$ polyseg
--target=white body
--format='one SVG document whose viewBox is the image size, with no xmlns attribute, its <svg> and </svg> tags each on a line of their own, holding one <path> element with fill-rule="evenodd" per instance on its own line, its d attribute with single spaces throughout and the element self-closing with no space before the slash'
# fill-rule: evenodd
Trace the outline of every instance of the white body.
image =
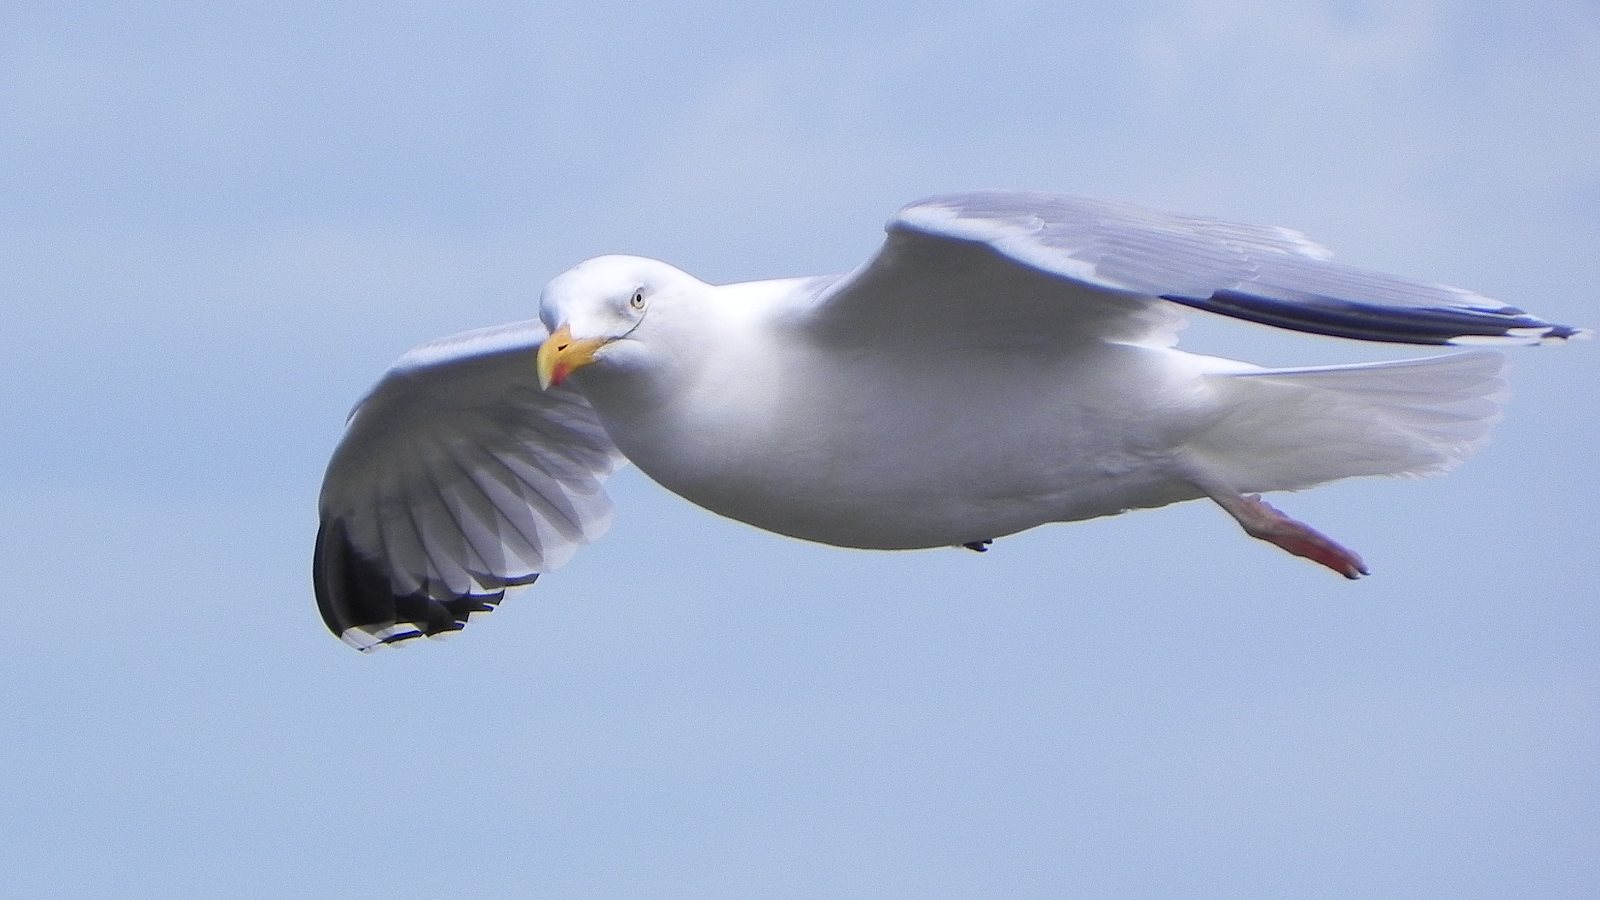
<svg viewBox="0 0 1600 900">
<path fill-rule="evenodd" d="M 811 300 L 800 282 L 778 281 L 703 287 L 697 321 L 718 323 L 697 333 L 691 365 L 677 367 L 627 338 L 603 350 L 626 358 L 621 366 L 592 365 L 572 376 L 624 456 L 662 486 L 709 510 L 779 534 L 840 546 L 874 549 L 936 548 L 999 537 L 1050 522 L 1081 520 L 1198 498 L 1213 481 L 1245 493 L 1300 488 L 1349 475 L 1432 471 L 1445 467 L 1484 436 L 1497 406 L 1481 400 L 1444 435 L 1418 430 L 1406 405 L 1361 395 L 1361 385 L 1395 385 L 1394 363 L 1278 375 L 1244 363 L 1183 352 L 1170 347 L 1099 341 L 1044 341 L 998 346 L 910 333 L 864 346 L 820 338 L 796 312 Z M 1428 407 L 1448 406 L 1497 394 L 1501 362 L 1493 353 L 1422 360 L 1432 371 Z M 1347 441 L 1329 440 L 1351 421 L 1362 422 L 1366 451 L 1349 455 Z M 1246 397 L 1268 416 L 1245 423 L 1234 421 Z M 1346 376 L 1338 387 L 1313 384 L 1335 372 Z M 1301 415 L 1307 406 L 1321 410 L 1315 419 Z M 1284 414 L 1269 415 L 1275 399 Z"/>
<path fill-rule="evenodd" d="M 1166 348 L 1098 344 L 1091 353 L 999 352 L 986 347 L 939 347 L 917 342 L 868 352 L 818 345 L 798 327 L 786 340 L 756 341 L 721 340 L 692 380 L 665 390 L 644 390 L 638 382 L 656 372 L 585 369 L 573 377 L 626 457 L 661 485 L 714 512 L 778 533 L 835 545 L 879 549 L 947 546 L 1011 534 L 1046 522 L 1083 519 L 1201 496 L 1182 476 L 1181 439 L 1215 415 L 1215 393 L 1194 380 L 1208 360 Z M 1126 386 L 1154 378 L 1186 380 L 1186 390 L 1130 393 Z"/>
</svg>

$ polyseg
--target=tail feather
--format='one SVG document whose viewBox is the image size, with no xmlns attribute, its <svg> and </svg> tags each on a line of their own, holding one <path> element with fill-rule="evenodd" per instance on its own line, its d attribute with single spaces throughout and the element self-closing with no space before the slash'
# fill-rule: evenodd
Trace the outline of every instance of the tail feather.
<svg viewBox="0 0 1600 900">
<path fill-rule="evenodd" d="M 1299 489 L 1346 477 L 1372 475 L 1432 475 L 1454 467 L 1485 443 L 1507 397 L 1504 356 L 1489 351 L 1372 364 L 1290 369 L 1266 369 L 1213 375 L 1214 385 L 1227 412 L 1216 422 L 1187 442 L 1209 473 L 1242 491 L 1256 492 Z"/>
</svg>

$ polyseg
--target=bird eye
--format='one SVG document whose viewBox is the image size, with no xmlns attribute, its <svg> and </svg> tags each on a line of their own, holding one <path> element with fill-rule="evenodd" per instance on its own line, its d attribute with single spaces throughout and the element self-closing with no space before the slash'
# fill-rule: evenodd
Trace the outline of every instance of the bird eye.
<svg viewBox="0 0 1600 900">
<path fill-rule="evenodd" d="M 638 289 L 633 292 L 629 301 L 630 307 L 635 310 L 642 310 L 645 306 L 645 297 L 642 289 Z"/>
</svg>

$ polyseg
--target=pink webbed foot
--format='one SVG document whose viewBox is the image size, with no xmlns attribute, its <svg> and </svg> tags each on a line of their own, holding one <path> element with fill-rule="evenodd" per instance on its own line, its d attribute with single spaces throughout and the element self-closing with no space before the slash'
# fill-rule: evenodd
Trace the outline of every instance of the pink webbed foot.
<svg viewBox="0 0 1600 900">
<path fill-rule="evenodd" d="M 1321 564 L 1352 580 L 1370 573 L 1358 555 L 1307 525 L 1291 518 L 1255 495 L 1236 495 L 1213 495 L 1213 499 L 1234 517 L 1249 535 L 1274 544 L 1290 553 Z"/>
</svg>

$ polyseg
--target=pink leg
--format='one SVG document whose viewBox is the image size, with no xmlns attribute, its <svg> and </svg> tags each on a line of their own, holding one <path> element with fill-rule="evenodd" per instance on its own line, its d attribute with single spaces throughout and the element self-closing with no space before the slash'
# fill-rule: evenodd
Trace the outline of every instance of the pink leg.
<svg viewBox="0 0 1600 900">
<path fill-rule="evenodd" d="M 1213 500 L 1237 520 L 1247 534 L 1274 544 L 1292 554 L 1306 558 L 1323 565 L 1353 580 L 1370 572 L 1358 555 L 1308 526 L 1287 516 L 1255 495 L 1244 495 L 1219 491 L 1209 493 Z"/>
</svg>

